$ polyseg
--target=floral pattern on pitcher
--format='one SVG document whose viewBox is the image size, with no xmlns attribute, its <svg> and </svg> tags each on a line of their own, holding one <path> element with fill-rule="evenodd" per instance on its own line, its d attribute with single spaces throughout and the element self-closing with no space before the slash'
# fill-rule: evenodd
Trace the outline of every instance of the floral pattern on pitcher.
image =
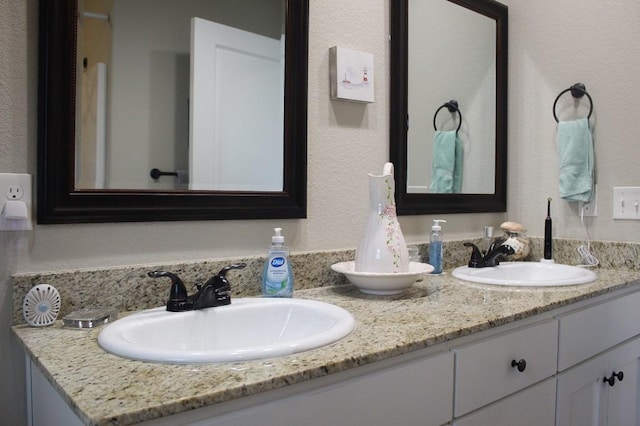
<svg viewBox="0 0 640 426">
<path fill-rule="evenodd" d="M 397 219 L 396 209 L 395 205 L 385 205 L 380 214 L 380 218 L 385 221 L 386 237 L 386 244 L 388 249 L 392 252 L 393 258 L 393 264 L 395 268 L 394 272 L 398 272 L 401 265 L 401 259 L 402 245 L 405 242 L 399 240 L 398 236 L 401 232 L 398 220 Z"/>
</svg>

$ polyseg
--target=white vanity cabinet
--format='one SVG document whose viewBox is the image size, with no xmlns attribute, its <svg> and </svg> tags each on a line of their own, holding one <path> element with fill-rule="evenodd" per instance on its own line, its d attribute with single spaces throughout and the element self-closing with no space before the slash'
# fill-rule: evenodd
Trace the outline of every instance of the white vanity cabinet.
<svg viewBox="0 0 640 426">
<path fill-rule="evenodd" d="M 448 423 L 451 419 L 453 384 L 453 354 L 446 352 L 436 355 L 422 358 L 334 384 L 268 403 L 237 411 L 211 419 L 187 423 L 192 426 L 250 426 L 281 425 L 312 426 L 329 425 L 386 425 L 401 424 L 405 426 L 438 426 Z"/>
<path fill-rule="evenodd" d="M 286 425 L 308 426 L 329 425 L 366 425 L 475 426 L 480 425 L 503 426 L 617 426 L 640 425 L 640 293 L 637 289 L 582 302 L 444 343 L 440 345 L 297 384 L 146 422 L 146 426 L 187 425 L 229 426 Z M 33 363 L 29 363 L 31 390 L 29 404 L 31 408 L 33 425 L 79 424 L 79 420 Z"/>
<path fill-rule="evenodd" d="M 453 349 L 456 355 L 455 374 L 454 426 L 494 425 L 569 426 L 640 426 L 640 320 L 640 291 L 573 309 L 568 308 L 551 319 L 503 334 L 490 337 Z M 509 360 L 513 360 L 516 367 L 519 359 L 526 360 L 526 369 L 520 374 L 509 366 Z"/>
<path fill-rule="evenodd" d="M 638 390 L 638 364 L 640 360 L 640 337 L 578 365 L 558 375 L 557 400 L 557 426 L 605 425 L 616 426 L 639 425 L 638 410 L 639 395 Z M 619 373 L 623 373 L 623 380 L 619 380 Z M 611 381 L 611 385 L 605 379 Z"/>
<path fill-rule="evenodd" d="M 640 425 L 640 395 L 639 388 L 640 338 L 635 338 L 640 332 L 640 293 L 634 293 L 627 296 L 615 299 L 575 312 L 559 317 L 560 329 L 559 346 L 556 426 L 606 425 Z"/>
<path fill-rule="evenodd" d="M 455 420 L 452 426 L 476 426 L 480 425 L 505 426 L 553 426 L 555 421 L 556 378 L 550 378 L 531 387 L 511 395 L 497 402 Z"/>
<path fill-rule="evenodd" d="M 302 383 L 301 392 L 291 395 L 294 387 L 269 391 L 271 402 L 256 403 L 246 403 L 250 398 L 236 400 L 142 423 L 147 426 L 166 426 L 179 424 L 186 426 L 266 426 L 286 425 L 307 426 L 342 425 L 366 425 L 440 426 L 450 422 L 453 408 L 453 353 L 445 351 L 397 363 L 359 375 L 340 373 L 322 378 L 333 383 L 314 387 L 313 381 Z M 31 426 L 69 426 L 82 424 L 34 364 L 29 361 L 31 390 L 30 407 Z"/>
<path fill-rule="evenodd" d="M 540 426 L 554 426 L 554 421 L 556 384 L 554 376 L 556 372 L 558 324 L 555 319 L 548 319 L 541 322 L 490 337 L 453 349 L 456 356 L 455 371 L 454 426 L 497 425 Z"/>
<path fill-rule="evenodd" d="M 81 421 L 47 380 L 43 374 L 33 362 L 27 357 L 26 361 L 27 381 L 27 426 L 83 426 Z"/>
<path fill-rule="evenodd" d="M 556 320 L 549 320 L 544 322 L 518 329 L 453 349 L 456 356 L 455 365 L 455 403 L 454 416 L 458 417 L 541 381 L 554 375 L 556 371 L 558 326 Z"/>
<path fill-rule="evenodd" d="M 559 324 L 558 371 L 562 371 L 640 334 L 640 291 L 557 316 Z"/>
</svg>

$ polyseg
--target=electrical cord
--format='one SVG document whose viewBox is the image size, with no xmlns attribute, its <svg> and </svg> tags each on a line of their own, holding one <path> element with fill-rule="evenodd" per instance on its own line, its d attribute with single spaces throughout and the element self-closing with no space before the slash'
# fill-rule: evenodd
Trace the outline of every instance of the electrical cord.
<svg viewBox="0 0 640 426">
<path fill-rule="evenodd" d="M 599 265 L 599 260 L 591 253 L 590 248 L 590 239 L 586 225 L 584 221 L 584 204 L 580 211 L 580 217 L 581 223 L 585 232 L 586 240 L 587 245 L 582 245 L 577 248 L 577 250 L 581 257 L 582 261 L 582 265 L 578 266 L 589 267 L 594 267 Z"/>
</svg>

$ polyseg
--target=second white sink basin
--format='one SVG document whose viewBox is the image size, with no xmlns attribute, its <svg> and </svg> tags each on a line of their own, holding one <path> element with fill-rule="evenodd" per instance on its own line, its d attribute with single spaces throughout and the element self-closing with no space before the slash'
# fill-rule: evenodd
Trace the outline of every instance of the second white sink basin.
<svg viewBox="0 0 640 426">
<path fill-rule="evenodd" d="M 593 271 L 583 268 L 569 265 L 543 262 L 502 262 L 498 266 L 481 268 L 459 267 L 453 270 L 452 275 L 456 278 L 477 283 L 510 286 L 560 286 L 585 284 L 596 280 L 596 275 Z"/>
<path fill-rule="evenodd" d="M 302 299 L 240 298 L 232 300 L 231 305 L 186 312 L 169 312 L 163 307 L 146 310 L 123 318 L 108 325 L 98 336 L 98 344 L 108 352 L 127 358 L 146 361 L 173 363 L 202 363 L 251 360 L 284 356 L 328 345 L 342 339 L 354 330 L 356 323 L 352 315 L 342 308 L 326 303 Z"/>
</svg>

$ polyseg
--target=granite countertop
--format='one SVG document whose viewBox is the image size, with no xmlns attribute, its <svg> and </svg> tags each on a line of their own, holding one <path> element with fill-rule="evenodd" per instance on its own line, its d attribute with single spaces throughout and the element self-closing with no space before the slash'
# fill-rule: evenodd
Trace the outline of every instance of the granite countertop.
<svg viewBox="0 0 640 426">
<path fill-rule="evenodd" d="M 424 348 L 532 316 L 583 300 L 640 284 L 640 272 L 599 269 L 597 282 L 578 286 L 535 289 L 475 285 L 458 280 L 447 274 L 440 276 L 428 276 L 401 295 L 381 297 L 362 294 L 352 285 L 344 285 L 296 291 L 295 297 L 325 301 L 348 309 L 357 320 L 357 328 L 351 335 L 330 346 L 281 358 L 235 363 L 176 365 L 150 363 L 123 359 L 105 352 L 98 346 L 96 338 L 101 329 L 85 330 L 64 329 L 59 320 L 54 326 L 45 328 L 14 327 L 14 331 L 30 356 L 83 422 L 89 425 L 127 425 L 170 415 L 301 382 Z"/>
</svg>

